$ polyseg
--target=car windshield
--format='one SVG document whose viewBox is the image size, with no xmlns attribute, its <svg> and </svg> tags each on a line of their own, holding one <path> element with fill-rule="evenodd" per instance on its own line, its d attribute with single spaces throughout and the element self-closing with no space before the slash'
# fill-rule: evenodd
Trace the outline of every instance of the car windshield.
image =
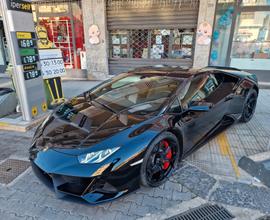
<svg viewBox="0 0 270 220">
<path fill-rule="evenodd" d="M 182 81 L 181 79 L 164 76 L 150 75 L 151 74 L 145 75 L 123 74 L 116 77 L 92 91 L 90 95 L 93 102 L 96 102 L 108 109 L 115 112 L 126 110 L 130 113 L 137 114 L 141 114 L 158 113 L 162 108 L 166 102 L 175 92 L 181 83 Z"/>
</svg>

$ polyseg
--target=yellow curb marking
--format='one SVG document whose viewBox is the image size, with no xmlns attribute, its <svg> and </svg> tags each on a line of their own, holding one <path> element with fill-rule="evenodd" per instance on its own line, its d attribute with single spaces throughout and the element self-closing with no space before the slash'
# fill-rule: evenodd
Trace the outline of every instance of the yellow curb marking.
<svg viewBox="0 0 270 220">
<path fill-rule="evenodd" d="M 0 126 L 6 126 L 10 124 L 5 122 L 0 122 Z"/>
<path fill-rule="evenodd" d="M 240 172 L 238 167 L 234 156 L 232 151 L 227 137 L 225 132 L 224 132 L 217 136 L 217 141 L 220 147 L 221 155 L 226 156 L 228 156 L 230 159 L 232 166 L 237 177 L 240 177 Z"/>
</svg>

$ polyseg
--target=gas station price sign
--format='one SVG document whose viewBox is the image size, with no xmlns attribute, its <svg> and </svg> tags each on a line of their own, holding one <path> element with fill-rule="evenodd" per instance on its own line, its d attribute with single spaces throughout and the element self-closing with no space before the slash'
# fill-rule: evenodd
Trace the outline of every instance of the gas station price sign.
<svg viewBox="0 0 270 220">
<path fill-rule="evenodd" d="M 36 40 L 32 39 L 18 39 L 18 44 L 19 48 L 32 48 L 36 47 Z"/>
<path fill-rule="evenodd" d="M 27 80 L 34 79 L 35 78 L 39 78 L 37 77 L 41 76 L 41 71 L 39 70 L 34 70 L 30 71 L 25 71 L 24 74 L 24 79 Z"/>
<path fill-rule="evenodd" d="M 22 64 L 30 64 L 35 63 L 39 61 L 39 59 L 38 55 L 29 55 L 27 56 L 21 56 L 21 60 Z"/>
<path fill-rule="evenodd" d="M 18 44 L 20 62 L 23 66 L 24 79 L 27 80 L 33 79 L 41 76 L 41 72 L 38 68 L 37 62 L 39 61 L 39 57 L 38 53 L 36 40 L 36 36 L 34 32 L 16 32 L 16 36 Z"/>
<path fill-rule="evenodd" d="M 35 36 L 36 35 L 32 32 L 16 32 L 16 36 L 18 40 L 18 44 L 19 48 L 35 48 L 37 46 Z"/>
</svg>

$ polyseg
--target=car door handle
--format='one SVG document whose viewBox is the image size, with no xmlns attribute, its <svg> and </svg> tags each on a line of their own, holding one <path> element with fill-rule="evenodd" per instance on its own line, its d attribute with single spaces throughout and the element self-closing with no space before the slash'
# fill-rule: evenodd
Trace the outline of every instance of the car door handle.
<svg viewBox="0 0 270 220">
<path fill-rule="evenodd" d="M 234 95 L 229 95 L 225 97 L 225 102 L 226 102 L 233 99 L 234 97 Z"/>
</svg>

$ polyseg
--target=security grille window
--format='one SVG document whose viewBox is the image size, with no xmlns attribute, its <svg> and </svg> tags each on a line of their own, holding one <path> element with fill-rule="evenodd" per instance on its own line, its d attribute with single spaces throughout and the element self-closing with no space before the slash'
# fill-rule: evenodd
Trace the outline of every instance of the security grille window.
<svg viewBox="0 0 270 220">
<path fill-rule="evenodd" d="M 166 59 L 173 58 L 171 59 L 184 58 L 192 58 L 193 52 L 192 48 L 194 37 L 194 30 L 172 29 L 139 29 L 137 30 L 114 30 L 110 31 L 110 52 L 111 58 L 130 58 L 153 59 Z"/>
</svg>

